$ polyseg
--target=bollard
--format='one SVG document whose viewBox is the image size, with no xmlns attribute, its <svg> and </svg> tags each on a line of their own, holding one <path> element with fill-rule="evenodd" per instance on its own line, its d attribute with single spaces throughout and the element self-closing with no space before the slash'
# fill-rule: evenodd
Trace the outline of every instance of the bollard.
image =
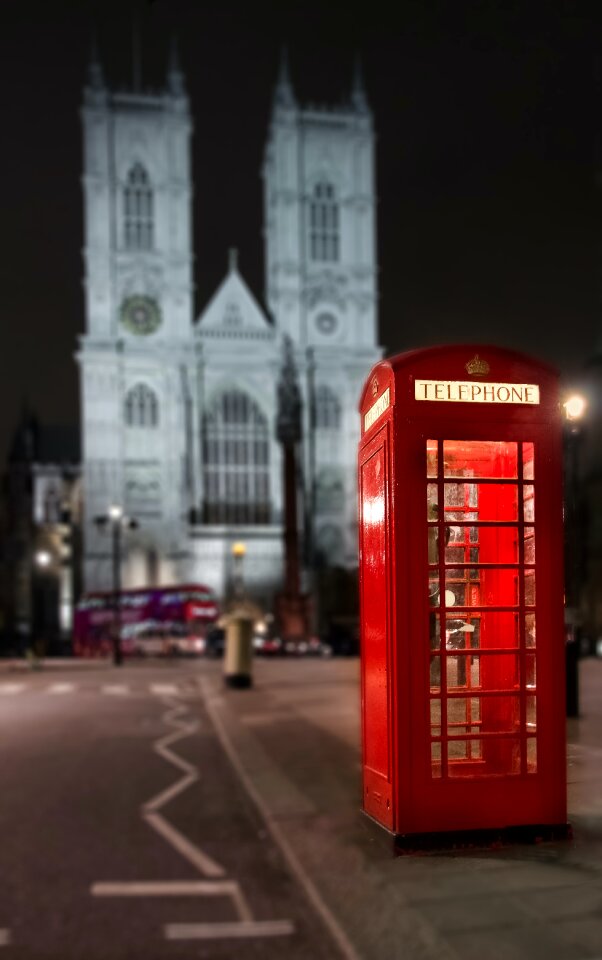
<svg viewBox="0 0 602 960">
<path fill-rule="evenodd" d="M 251 671 L 252 663 L 252 646 L 253 620 L 243 615 L 231 615 L 228 620 L 226 627 L 224 662 L 224 681 L 227 686 L 240 689 L 250 687 L 252 683 Z"/>
</svg>

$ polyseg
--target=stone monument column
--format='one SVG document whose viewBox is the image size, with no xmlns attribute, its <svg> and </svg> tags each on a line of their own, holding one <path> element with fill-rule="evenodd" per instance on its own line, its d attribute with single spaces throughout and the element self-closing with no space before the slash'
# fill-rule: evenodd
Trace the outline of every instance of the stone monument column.
<svg viewBox="0 0 602 960">
<path fill-rule="evenodd" d="M 276 433 L 278 442 L 282 445 L 284 508 L 283 542 L 284 550 L 284 589 L 275 596 L 275 615 L 282 640 L 299 642 L 309 636 L 310 610 L 310 597 L 300 592 L 300 574 L 299 526 L 297 510 L 298 496 L 298 451 L 302 437 L 301 396 L 298 383 L 291 339 L 285 335 L 283 342 L 283 359 L 277 391 L 277 410 Z"/>
</svg>

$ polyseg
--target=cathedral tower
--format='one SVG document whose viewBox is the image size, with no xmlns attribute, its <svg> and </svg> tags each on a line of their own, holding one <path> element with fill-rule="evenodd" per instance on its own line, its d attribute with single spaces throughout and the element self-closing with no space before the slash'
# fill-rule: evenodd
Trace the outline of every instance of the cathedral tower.
<svg viewBox="0 0 602 960">
<path fill-rule="evenodd" d="M 124 585 L 135 585 L 158 579 L 165 583 L 176 577 L 188 509 L 193 504 L 195 486 L 193 412 L 192 281 L 190 149 L 191 122 L 184 84 L 174 47 L 171 53 L 164 90 L 154 93 L 138 89 L 115 93 L 108 91 L 96 53 L 92 56 L 82 110 L 84 134 L 84 204 L 85 220 L 84 275 L 86 327 L 78 355 L 80 368 L 85 499 L 85 572 L 87 589 L 111 586 L 108 535 L 95 528 L 94 517 L 105 515 L 110 504 L 117 504 L 141 525 L 124 568 Z"/>
<path fill-rule="evenodd" d="M 295 358 L 303 390 L 305 419 L 303 461 L 313 563 L 323 560 L 343 567 L 357 564 L 356 510 L 356 456 L 359 427 L 358 401 L 365 377 L 382 352 L 377 340 L 374 155 L 374 130 L 358 62 L 355 69 L 348 102 L 330 108 L 299 105 L 292 86 L 287 61 L 283 55 L 275 93 L 263 171 L 264 187 L 266 299 L 280 333 L 290 336 L 297 350 Z"/>
</svg>

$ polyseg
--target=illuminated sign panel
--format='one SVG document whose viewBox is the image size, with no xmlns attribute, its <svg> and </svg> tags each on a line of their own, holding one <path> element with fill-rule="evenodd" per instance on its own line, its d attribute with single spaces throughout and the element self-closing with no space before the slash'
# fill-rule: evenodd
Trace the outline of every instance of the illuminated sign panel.
<svg viewBox="0 0 602 960">
<path fill-rule="evenodd" d="M 538 384 L 503 383 L 464 381 L 432 380 L 416 379 L 415 384 L 415 399 L 421 401 L 432 401 L 509 404 L 540 404 L 540 393 Z M 366 413 L 366 418 L 371 414 L 376 404 Z"/>
<path fill-rule="evenodd" d="M 379 418 L 390 405 L 390 390 L 388 387 L 364 415 L 364 429 L 368 430 L 371 425 Z"/>
</svg>

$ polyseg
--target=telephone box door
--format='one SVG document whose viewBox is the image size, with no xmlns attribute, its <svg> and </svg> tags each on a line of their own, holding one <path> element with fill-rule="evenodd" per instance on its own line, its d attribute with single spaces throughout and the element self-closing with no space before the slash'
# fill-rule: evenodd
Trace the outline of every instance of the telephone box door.
<svg viewBox="0 0 602 960">
<path fill-rule="evenodd" d="M 424 469 L 415 494 L 422 507 L 415 512 L 411 540 L 426 543 L 424 570 L 413 569 L 413 590 L 426 601 L 413 609 L 415 636 L 424 635 L 418 619 L 428 622 L 425 656 L 417 649 L 411 663 L 414 719 L 424 735 L 414 738 L 411 749 L 414 755 L 414 805 L 418 829 L 441 830 L 495 826 L 511 821 L 519 804 L 521 821 L 545 823 L 553 812 L 543 808 L 554 800 L 558 758 L 554 754 L 556 724 L 553 711 L 563 712 L 563 687 L 554 680 L 555 658 L 549 654 L 554 627 L 547 604 L 536 605 L 538 590 L 544 597 L 557 588 L 538 518 L 550 516 L 549 490 L 545 483 L 546 439 L 540 429 L 503 427 L 475 430 L 474 424 L 454 424 L 440 430 L 418 431 L 413 441 Z M 541 696 L 541 690 L 556 691 L 556 696 Z"/>
</svg>

